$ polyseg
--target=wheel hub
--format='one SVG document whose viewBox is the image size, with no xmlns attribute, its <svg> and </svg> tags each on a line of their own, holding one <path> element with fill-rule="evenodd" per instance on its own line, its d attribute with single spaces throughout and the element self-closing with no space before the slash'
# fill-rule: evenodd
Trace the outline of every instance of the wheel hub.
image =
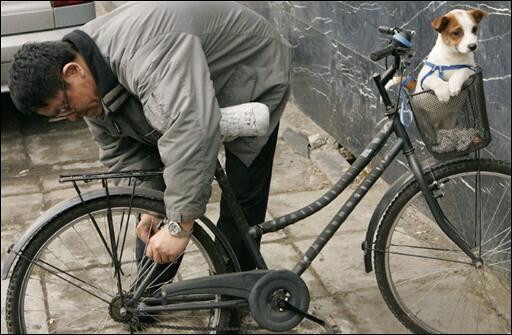
<svg viewBox="0 0 512 335">
<path fill-rule="evenodd" d="M 476 258 L 472 260 L 472 262 L 473 266 L 477 269 L 481 269 L 484 265 L 484 260 L 480 257 L 476 257 Z M 479 250 L 475 248 L 476 249 L 471 251 L 476 255 L 479 251 Z"/>
<path fill-rule="evenodd" d="M 132 294 L 123 294 L 122 297 L 118 295 L 113 298 L 109 307 L 109 313 L 113 320 L 123 323 L 129 323 L 132 318 L 132 314 L 128 310 L 126 307 L 126 302 L 131 298 Z"/>
</svg>

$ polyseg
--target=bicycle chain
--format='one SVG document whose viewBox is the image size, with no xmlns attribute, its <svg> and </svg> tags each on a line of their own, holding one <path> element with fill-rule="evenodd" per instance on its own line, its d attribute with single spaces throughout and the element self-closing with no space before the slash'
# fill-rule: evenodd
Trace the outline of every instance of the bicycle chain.
<svg viewBox="0 0 512 335">
<path fill-rule="evenodd" d="M 143 323 L 138 323 L 135 325 L 140 325 L 146 329 L 149 328 L 153 328 L 170 329 L 188 331 L 199 331 L 203 332 L 210 331 L 216 331 L 242 333 L 248 331 L 262 330 L 265 328 L 257 327 L 210 327 L 188 326 L 182 326 L 171 324 L 165 324 Z"/>
<path fill-rule="evenodd" d="M 266 330 L 261 327 L 252 327 L 248 326 L 244 327 L 209 327 L 187 326 L 180 326 L 171 324 L 167 325 L 163 324 L 145 323 L 139 323 L 137 324 L 146 328 L 144 329 L 151 328 L 170 329 L 184 331 L 199 331 L 203 333 L 211 331 L 231 332 L 241 334 L 246 333 L 247 331 L 251 331 Z M 330 329 L 326 334 L 341 334 L 341 331 L 338 329 Z"/>
</svg>

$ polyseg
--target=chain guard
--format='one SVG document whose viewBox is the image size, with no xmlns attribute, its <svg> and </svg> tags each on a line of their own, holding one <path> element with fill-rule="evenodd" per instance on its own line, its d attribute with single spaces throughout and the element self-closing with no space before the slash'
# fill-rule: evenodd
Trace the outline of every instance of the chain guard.
<svg viewBox="0 0 512 335">
<path fill-rule="evenodd" d="M 284 299 L 294 306 L 303 311 L 307 312 L 309 308 L 310 297 L 308 288 L 304 282 L 298 275 L 291 271 L 287 270 L 280 270 L 270 272 L 258 280 L 251 290 L 249 297 L 249 306 L 253 317 L 260 326 L 268 330 L 278 332 L 290 330 L 296 326 L 303 320 L 304 316 L 296 314 L 292 311 L 281 308 L 279 302 Z"/>
</svg>

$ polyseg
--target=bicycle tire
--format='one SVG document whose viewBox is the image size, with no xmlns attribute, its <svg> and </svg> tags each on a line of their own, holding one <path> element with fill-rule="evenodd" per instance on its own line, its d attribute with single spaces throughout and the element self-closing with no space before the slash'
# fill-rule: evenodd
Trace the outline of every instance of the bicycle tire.
<svg viewBox="0 0 512 335">
<path fill-rule="evenodd" d="M 432 217 L 428 218 L 429 212 L 425 214 L 426 207 L 418 183 L 414 180 L 403 186 L 387 209 L 380 224 L 375 242 L 374 258 L 376 279 L 381 293 L 388 306 L 401 323 L 414 333 L 483 333 L 510 332 L 510 163 L 496 160 L 470 160 L 447 162 L 439 166 L 426 175 L 428 183 L 432 186 L 434 180 L 442 182 L 445 189 L 438 194 L 441 207 L 446 214 L 462 211 L 456 204 L 464 198 L 461 189 L 470 187 L 471 177 L 477 170 L 481 172 L 481 186 L 491 185 L 479 199 L 497 197 L 493 192 L 492 185 L 490 176 L 505 181 L 503 195 L 497 206 L 492 220 L 486 220 L 491 212 L 484 208 L 477 216 L 483 217 L 482 225 L 489 224 L 484 232 L 492 234 L 494 228 L 490 229 L 497 214 L 505 215 L 505 220 L 495 226 L 497 235 L 504 221 L 504 231 L 508 231 L 508 240 L 504 240 L 491 252 L 484 248 L 485 244 L 493 240 L 495 236 L 482 242 L 482 234 L 477 244 L 476 231 L 484 229 L 472 229 L 471 221 L 465 221 L 465 213 L 458 218 L 465 223 L 461 226 L 454 224 L 468 241 L 473 239 L 475 248 L 479 245 L 481 255 L 488 264 L 479 269 L 459 262 L 469 258 L 454 245 L 442 239 Z M 478 301 L 477 318 L 471 319 L 459 320 L 458 315 L 467 313 L 474 317 L 472 301 Z M 501 270 L 489 260 L 493 257 L 501 257 L 505 269 Z M 473 277 L 479 278 L 480 288 L 485 290 L 485 296 L 474 292 L 473 281 L 478 290 L 478 282 Z M 493 311 L 496 315 L 486 314 L 487 320 L 480 319 L 480 310 Z M 411 254 L 404 254 L 404 250 L 411 250 Z M 450 198 L 450 191 L 454 193 L 454 198 Z M 444 202 L 445 197 L 451 202 Z M 499 297 L 504 292 L 506 297 Z M 416 307 L 421 303 L 423 307 Z M 472 328 L 476 322 L 476 329 Z"/>
<path fill-rule="evenodd" d="M 56 216 L 40 231 L 33 237 L 22 252 L 22 257 L 18 261 L 12 273 L 6 296 L 6 318 L 7 328 L 10 333 L 34 332 L 34 329 L 26 329 L 24 304 L 27 285 L 31 274 L 37 274 L 33 270 L 38 268 L 24 259 L 36 260 L 47 253 L 53 253 L 49 248 L 54 240 L 63 240 L 59 237 L 72 228 L 78 233 L 78 229 L 84 229 L 77 226 L 80 218 L 87 217 L 88 213 L 101 213 L 109 208 L 113 210 L 130 207 L 139 211 L 165 216 L 165 207 L 161 200 L 137 194 L 132 198 L 132 194 L 112 195 L 108 201 L 105 197 L 97 198 L 86 201 L 86 206 L 80 203 L 60 213 Z M 204 263 L 210 263 L 210 275 L 231 272 L 231 267 L 226 260 L 229 260 L 223 249 L 218 246 L 199 224 L 195 224 L 193 235 L 187 251 L 192 243 L 200 253 L 202 248 L 206 254 Z M 228 324 L 230 311 L 222 308 L 216 315 L 215 324 L 209 327 L 222 327 Z M 46 327 L 52 328 L 52 316 L 46 310 Z M 83 247 L 88 247 L 93 255 L 96 249 L 90 246 L 92 240 L 88 240 Z M 195 251 L 192 251 L 191 264 L 197 257 Z M 44 295 L 57 294 L 56 292 L 45 292 L 42 284 Z M 109 314 L 109 310 L 107 306 L 104 313 Z M 59 324 L 65 324 L 63 320 L 59 320 Z M 180 270 L 185 266 L 181 263 Z M 117 245 L 121 245 L 120 238 Z M 184 259 L 188 257 L 186 253 Z M 138 328 L 137 332 L 142 331 Z M 95 258 L 100 262 L 99 258 Z"/>
</svg>

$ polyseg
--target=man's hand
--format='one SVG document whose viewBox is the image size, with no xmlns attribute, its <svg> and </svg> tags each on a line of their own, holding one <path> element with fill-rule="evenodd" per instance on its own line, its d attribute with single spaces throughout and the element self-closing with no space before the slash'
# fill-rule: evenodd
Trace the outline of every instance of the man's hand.
<svg viewBox="0 0 512 335">
<path fill-rule="evenodd" d="M 165 225 L 160 231 L 157 227 L 161 220 L 160 218 L 147 214 L 143 214 L 139 223 L 137 226 L 136 231 L 138 237 L 147 244 L 146 252 L 146 256 L 157 263 L 162 264 L 174 262 L 182 255 L 189 241 L 189 238 L 179 237 L 172 236 Z M 182 228 L 189 231 L 193 228 L 193 222 L 181 224 Z"/>
<path fill-rule="evenodd" d="M 167 229 L 167 227 L 164 227 L 150 239 L 146 252 L 146 256 L 151 259 L 157 263 L 161 264 L 168 263 L 174 263 L 183 253 L 189 242 L 189 237 L 180 237 L 172 236 Z"/>
<path fill-rule="evenodd" d="M 136 234 L 143 242 L 147 244 L 148 240 L 155 234 L 160 230 L 157 227 L 160 221 L 158 217 L 152 215 L 146 214 L 141 215 L 141 219 L 136 228 Z"/>
</svg>

